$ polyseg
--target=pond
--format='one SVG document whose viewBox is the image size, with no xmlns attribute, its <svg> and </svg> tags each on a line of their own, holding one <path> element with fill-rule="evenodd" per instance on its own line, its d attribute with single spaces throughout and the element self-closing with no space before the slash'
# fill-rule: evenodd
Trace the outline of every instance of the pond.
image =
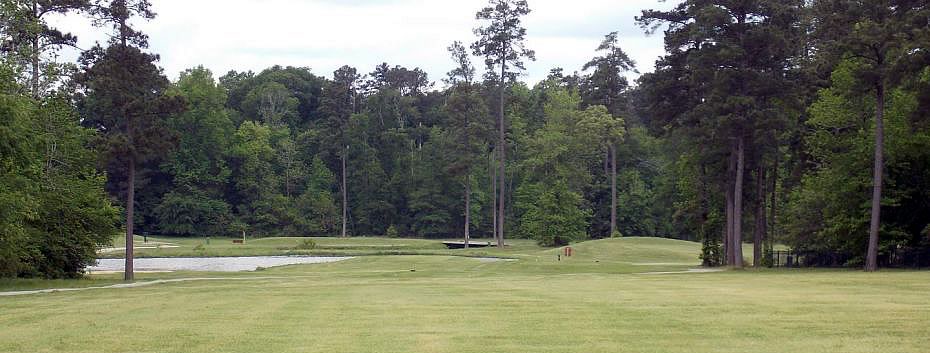
<svg viewBox="0 0 930 353">
<path fill-rule="evenodd" d="M 134 270 L 139 272 L 178 271 L 230 272 L 253 271 L 260 267 L 265 268 L 280 266 L 300 264 L 315 264 L 336 262 L 351 259 L 351 257 L 320 257 L 298 256 L 253 256 L 249 257 L 213 257 L 191 258 L 134 258 Z M 125 259 L 99 259 L 96 266 L 87 267 L 88 273 L 101 272 L 119 272 L 124 271 Z"/>
</svg>

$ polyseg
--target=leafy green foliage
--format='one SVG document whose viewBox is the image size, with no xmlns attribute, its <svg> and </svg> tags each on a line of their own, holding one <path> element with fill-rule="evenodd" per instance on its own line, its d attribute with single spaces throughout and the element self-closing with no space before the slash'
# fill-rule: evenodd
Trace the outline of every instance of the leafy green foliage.
<svg viewBox="0 0 930 353">
<path fill-rule="evenodd" d="M 200 67 L 183 72 L 171 92 L 183 97 L 188 104 L 188 109 L 183 113 L 171 117 L 166 124 L 178 134 L 178 147 L 168 155 L 162 167 L 173 179 L 173 186 L 162 198 L 155 210 L 160 230 L 166 234 L 207 236 L 213 234 L 224 234 L 232 218 L 230 206 L 224 199 L 225 188 L 232 171 L 228 165 L 231 143 L 229 136 L 234 132 L 234 127 L 225 108 L 226 92 L 216 84 L 209 70 Z"/>
<path fill-rule="evenodd" d="M 321 158 L 317 155 L 310 164 L 310 175 L 307 181 L 307 185 L 303 192 L 296 200 L 296 227 L 301 234 L 318 235 L 332 234 L 336 230 L 338 221 L 341 217 L 332 191 L 335 184 L 335 179 L 333 173 L 327 169 Z"/>
<path fill-rule="evenodd" d="M 582 209 L 581 205 L 583 200 L 580 194 L 570 191 L 565 181 L 558 181 L 553 184 L 540 183 L 524 185 L 516 191 L 517 199 L 515 207 L 523 211 L 520 224 L 520 234 L 537 240 L 540 245 L 550 247 L 567 245 L 575 241 L 580 241 L 587 238 L 586 226 L 591 213 Z"/>
<path fill-rule="evenodd" d="M 242 218 L 254 229 L 260 233 L 266 233 L 281 225 L 285 213 L 283 207 L 286 202 L 280 192 L 281 180 L 274 170 L 272 163 L 275 153 L 272 143 L 273 130 L 265 124 L 247 121 L 241 125 L 236 133 L 232 153 L 236 167 L 233 179 L 240 203 L 237 210 Z"/>
<path fill-rule="evenodd" d="M 22 96 L 14 91 L 0 92 L 0 160 L 0 256 L 0 277 L 35 277 L 58 278 L 80 276 L 86 266 L 94 262 L 98 246 L 109 244 L 115 231 L 119 212 L 109 201 L 103 189 L 105 178 L 95 170 L 96 156 L 88 147 L 94 135 L 92 131 L 81 127 L 67 99 L 63 97 L 50 97 L 40 102 Z M 0 78 L 11 87 L 15 86 L 8 76 Z"/>
<path fill-rule="evenodd" d="M 875 99 L 860 90 L 855 78 L 860 61 L 849 60 L 841 63 L 832 76 L 832 87 L 819 91 L 819 96 L 810 109 L 811 118 L 807 121 L 809 131 L 804 138 L 814 167 L 802 180 L 800 185 L 790 195 L 785 226 L 789 243 L 799 249 L 830 253 L 837 252 L 850 256 L 853 265 L 863 263 L 862 251 L 866 248 L 870 217 L 871 159 L 873 152 L 874 119 L 863 118 L 861 111 L 874 111 Z M 880 240 L 883 249 L 920 243 L 920 231 L 927 221 L 918 217 L 903 216 L 928 209 L 922 200 L 927 180 L 927 161 L 930 138 L 926 130 L 913 129 L 909 124 L 917 106 L 915 95 L 907 90 L 896 90 L 889 95 L 889 109 L 885 114 L 886 135 L 891 143 L 887 149 L 889 183 L 882 201 L 888 221 L 882 223 Z"/>
<path fill-rule="evenodd" d="M 388 228 L 385 235 L 390 238 L 397 238 L 400 236 L 396 226 L 392 225 L 388 227 Z"/>
<path fill-rule="evenodd" d="M 24 91 L 28 91 L 34 99 L 43 98 L 53 93 L 55 86 L 61 83 L 62 78 L 68 76 L 74 69 L 73 63 L 59 62 L 55 59 L 62 47 L 76 45 L 77 37 L 51 24 L 48 19 L 57 16 L 63 16 L 92 9 L 94 4 L 89 0 L 6 0 L 0 4 L 0 50 L 6 54 L 7 63 L 20 74 L 12 79 L 19 81 Z"/>
</svg>

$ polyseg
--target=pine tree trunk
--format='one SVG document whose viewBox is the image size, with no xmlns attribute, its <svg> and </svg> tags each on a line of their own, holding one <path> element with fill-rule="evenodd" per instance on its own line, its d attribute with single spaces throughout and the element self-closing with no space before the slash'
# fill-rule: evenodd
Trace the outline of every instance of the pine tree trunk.
<svg viewBox="0 0 930 353">
<path fill-rule="evenodd" d="M 757 186 L 758 202 L 756 211 L 755 220 L 753 256 L 753 267 L 759 268 L 762 264 L 763 248 L 763 240 L 765 235 L 767 219 L 766 212 L 766 206 L 765 201 L 767 193 L 765 189 L 766 185 L 766 171 L 763 163 L 760 162 L 758 169 L 758 177 Z"/>
<path fill-rule="evenodd" d="M 607 175 L 610 173 L 610 154 L 609 147 L 605 152 L 604 158 L 603 165 L 604 174 Z"/>
<path fill-rule="evenodd" d="M 345 238 L 347 235 L 347 181 L 346 174 L 347 170 L 346 166 L 346 162 L 348 150 L 348 146 L 346 146 L 344 151 L 343 151 L 341 164 L 342 168 L 342 224 L 341 237 Z"/>
<path fill-rule="evenodd" d="M 870 228 L 867 257 L 865 270 L 869 272 L 876 271 L 878 268 L 877 260 L 880 224 L 880 216 L 883 180 L 884 158 L 884 124 L 883 119 L 884 115 L 885 95 L 885 90 L 884 83 L 880 82 L 876 88 L 876 97 L 877 101 L 876 116 L 875 146 L 873 191 Z"/>
<path fill-rule="evenodd" d="M 39 38 L 40 34 L 36 31 L 31 39 L 32 52 L 31 55 L 31 67 L 32 73 L 31 82 L 33 98 L 38 99 L 40 98 L 39 87 L 40 56 L 39 49 Z M 33 0 L 32 3 L 32 14 L 37 24 L 39 20 L 38 1 Z"/>
<path fill-rule="evenodd" d="M 128 41 L 128 27 L 126 24 L 126 19 L 122 19 L 119 21 L 120 33 L 120 41 L 122 49 L 126 49 Z M 125 1 L 116 0 L 116 2 L 120 4 L 120 8 L 125 8 Z"/>
<path fill-rule="evenodd" d="M 733 243 L 734 217 L 734 178 L 736 166 L 736 149 L 734 144 L 731 148 L 731 152 L 728 165 L 725 196 L 726 200 L 726 229 L 723 243 L 725 254 L 725 261 L 724 265 L 730 265 L 734 263 Z"/>
<path fill-rule="evenodd" d="M 133 237 L 134 215 L 134 195 L 135 173 L 135 162 L 130 160 L 128 168 L 127 192 L 126 215 L 126 235 L 125 258 L 124 280 L 129 281 L 134 280 L 134 271 L 133 262 L 134 256 Z"/>
<path fill-rule="evenodd" d="M 469 249 L 470 231 L 470 175 L 466 173 L 465 186 L 465 211 L 464 213 L 465 217 L 464 232 L 464 248 Z"/>
<path fill-rule="evenodd" d="M 496 241 L 497 235 L 497 186 L 495 157 L 496 151 L 492 150 L 492 151 L 489 157 L 489 165 L 488 170 L 490 181 L 490 189 L 489 187 L 491 198 L 490 203 L 491 209 L 492 223 L 493 227 L 492 234 L 493 237 Z"/>
<path fill-rule="evenodd" d="M 702 253 L 704 256 L 702 265 L 708 267 L 717 265 L 713 258 L 708 257 L 708 251 L 715 251 L 707 249 L 711 243 L 710 236 L 706 231 L 708 218 L 706 187 L 706 167 L 702 161 L 700 167 L 700 184 L 699 195 L 700 219 L 699 230 L 703 248 Z"/>
<path fill-rule="evenodd" d="M 33 98 L 37 100 L 40 98 L 39 85 L 39 71 L 38 35 L 33 40 L 33 48 L 36 52 L 33 54 L 32 61 L 32 72 L 31 85 Z"/>
<path fill-rule="evenodd" d="M 779 171 L 779 156 L 778 151 L 776 151 L 773 169 L 771 177 L 770 217 L 769 226 L 766 228 L 770 230 L 766 236 L 766 248 L 769 254 L 771 255 L 773 251 L 774 239 L 777 235 L 777 187 Z"/>
<path fill-rule="evenodd" d="M 617 177 L 617 169 L 616 164 L 617 160 L 616 155 L 616 147 L 612 142 L 609 147 L 611 178 L 610 185 L 611 183 L 611 199 L 610 222 L 610 233 L 609 237 L 613 237 L 617 232 L 617 183 L 616 185 Z"/>
<path fill-rule="evenodd" d="M 285 163 L 285 194 L 287 199 L 290 199 L 290 163 Z"/>
<path fill-rule="evenodd" d="M 504 244 L 505 214 L 505 197 L 506 193 L 505 178 L 506 174 L 505 170 L 506 152 L 506 130 L 504 112 L 506 75 L 506 57 L 501 64 L 499 111 L 499 151 L 500 157 L 499 162 L 499 189 L 498 222 L 497 246 L 502 248 Z"/>
<path fill-rule="evenodd" d="M 734 259 L 732 266 L 739 268 L 743 267 L 742 240 L 742 212 L 743 184 L 745 165 L 745 146 L 744 137 L 738 138 L 737 157 L 737 162 L 736 177 L 734 193 L 733 241 L 732 245 L 733 249 Z"/>
</svg>

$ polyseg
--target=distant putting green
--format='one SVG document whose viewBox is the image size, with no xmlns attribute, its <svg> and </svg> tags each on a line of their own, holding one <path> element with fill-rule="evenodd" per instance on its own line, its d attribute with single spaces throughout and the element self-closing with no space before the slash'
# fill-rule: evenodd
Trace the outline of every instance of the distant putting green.
<svg viewBox="0 0 930 353">
<path fill-rule="evenodd" d="M 731 271 L 716 273 L 685 273 L 697 265 L 698 244 L 662 239 L 630 238 L 587 242 L 575 246 L 576 256 L 558 261 L 558 249 L 540 249 L 527 242 L 504 250 L 484 249 L 491 255 L 519 259 L 504 261 L 437 255 L 399 256 L 362 256 L 340 263 L 280 267 L 255 272 L 223 274 L 196 273 L 140 274 L 140 282 L 156 279 L 189 279 L 184 281 L 142 287 L 0 297 L 0 352 L 735 352 L 925 352 L 930 343 L 930 273 L 889 271 L 876 274 L 847 271 Z M 449 252 L 415 240 L 329 239 L 353 247 L 384 241 L 385 245 L 421 244 L 425 251 Z M 117 276 L 105 276 L 86 281 L 67 283 L 106 285 Z M 12 290 L 17 282 L 2 282 L 0 290 Z"/>
</svg>

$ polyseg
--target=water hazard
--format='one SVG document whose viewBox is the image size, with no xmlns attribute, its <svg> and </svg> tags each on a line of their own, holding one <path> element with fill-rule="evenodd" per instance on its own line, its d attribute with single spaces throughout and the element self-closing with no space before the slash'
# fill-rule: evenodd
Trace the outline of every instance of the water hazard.
<svg viewBox="0 0 930 353">
<path fill-rule="evenodd" d="M 134 259 L 134 270 L 139 272 L 152 271 L 189 271 L 222 272 L 254 271 L 260 267 L 265 268 L 289 265 L 331 263 L 351 259 L 351 257 L 320 257 L 298 256 L 252 256 L 250 257 L 214 257 L 192 258 L 140 258 Z M 124 271 L 125 259 L 99 259 L 96 266 L 88 267 L 88 273 L 99 272 Z"/>
</svg>

